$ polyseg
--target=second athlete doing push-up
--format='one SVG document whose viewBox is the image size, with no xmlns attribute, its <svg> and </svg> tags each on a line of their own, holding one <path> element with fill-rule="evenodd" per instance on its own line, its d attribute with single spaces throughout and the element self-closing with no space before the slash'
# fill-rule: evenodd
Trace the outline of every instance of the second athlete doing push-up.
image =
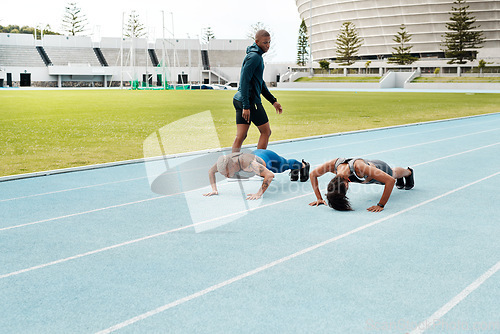
<svg viewBox="0 0 500 334">
<path fill-rule="evenodd" d="M 351 159 L 341 158 L 337 158 L 321 165 L 313 170 L 310 174 L 311 184 L 318 200 L 308 204 L 312 206 L 317 206 L 321 204 L 326 204 L 322 197 L 318 186 L 318 182 L 317 178 L 329 172 L 337 175 L 328 183 L 326 196 L 329 206 L 336 210 L 343 211 L 348 211 L 352 210 L 348 199 L 346 195 L 350 182 L 369 184 L 373 183 L 384 185 L 384 191 L 377 205 L 371 206 L 367 210 L 373 212 L 378 212 L 383 210 L 390 196 L 395 183 L 398 189 L 404 189 L 408 190 L 414 188 L 414 178 L 412 169 L 399 167 L 392 168 L 385 162 L 378 160 L 372 160 L 357 158 Z"/>
<path fill-rule="evenodd" d="M 238 173 L 245 172 L 247 176 L 259 175 L 264 179 L 261 187 L 257 193 L 248 195 L 247 199 L 252 200 L 260 198 L 267 189 L 274 177 L 274 173 L 281 173 L 291 169 L 290 176 L 291 181 L 297 181 L 306 182 L 309 178 L 309 171 L 310 165 L 303 160 L 300 162 L 294 159 L 286 159 L 280 156 L 271 150 L 258 149 L 250 153 L 238 152 L 219 157 L 216 164 L 209 169 L 209 180 L 213 191 L 203 195 L 206 196 L 218 195 L 218 191 L 216 185 L 215 173 L 218 172 L 228 178 L 238 178 Z"/>
</svg>

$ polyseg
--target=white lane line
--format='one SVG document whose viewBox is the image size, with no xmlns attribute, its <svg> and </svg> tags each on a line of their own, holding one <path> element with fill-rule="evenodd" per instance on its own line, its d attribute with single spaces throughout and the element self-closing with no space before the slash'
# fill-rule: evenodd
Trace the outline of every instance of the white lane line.
<svg viewBox="0 0 500 334">
<path fill-rule="evenodd" d="M 487 130 L 474 133 L 467 134 L 441 139 L 415 144 L 397 148 L 374 152 L 366 155 L 375 155 L 383 153 L 395 151 L 403 149 L 411 148 L 430 144 L 434 144 L 440 142 L 456 139 L 466 137 L 470 135 L 473 135 L 487 132 L 496 131 L 500 130 L 500 128 L 494 128 L 496 129 Z"/>
<path fill-rule="evenodd" d="M 130 205 L 140 204 L 142 203 L 173 196 L 186 194 L 190 192 L 200 191 L 203 189 L 211 187 L 208 185 L 203 187 L 187 191 L 180 192 L 166 195 L 159 196 L 147 199 L 130 202 L 119 204 L 101 208 L 70 214 L 46 219 L 28 223 L 21 224 L 13 226 L 6 227 L 0 228 L 0 232 L 3 231 L 19 228 L 57 220 L 67 218 L 78 216 L 101 211 L 111 209 L 122 207 Z M 219 188 L 223 186 L 230 184 L 228 183 L 218 184 Z"/>
<path fill-rule="evenodd" d="M 114 184 L 133 181 L 144 179 L 148 178 L 146 177 L 138 177 L 140 178 L 135 178 L 104 183 L 91 185 L 65 189 L 48 192 L 29 195 L 18 197 L 5 199 L 1 199 L 0 202 L 4 202 L 9 201 L 29 198 L 33 197 L 42 196 L 72 191 L 76 190 L 80 190 L 90 188 L 97 187 Z"/>
<path fill-rule="evenodd" d="M 222 219 L 253 211 L 299 198 L 312 195 L 313 191 L 308 193 L 272 203 L 267 204 L 257 207 L 233 213 L 203 221 L 189 225 L 165 231 L 150 235 L 140 238 L 113 245 L 103 248 L 76 255 L 62 259 L 31 267 L 23 269 L 13 272 L 1 275 L 0 278 L 1 279 L 17 275 L 23 273 L 43 268 L 83 257 L 113 249 L 123 246 L 154 238 L 172 233 L 205 224 Z"/>
<path fill-rule="evenodd" d="M 269 263 L 255 269 L 234 277 L 182 298 L 137 316 L 98 332 L 100 334 L 110 333 L 117 330 L 152 316 L 214 291 L 238 281 L 251 276 L 285 262 L 329 244 L 383 222 L 392 218 L 400 215 L 457 192 L 476 184 L 496 176 L 500 175 L 500 171 L 465 185 L 447 192 L 443 194 L 422 202 L 413 206 L 390 215 L 337 236 L 282 258 Z"/>
<path fill-rule="evenodd" d="M 37 221 L 8 227 L 0 228 L 0 231 L 4 231 L 17 228 L 38 224 L 57 220 L 87 214 L 115 208 L 136 204 L 152 201 L 170 196 L 176 195 L 175 193 L 170 195 L 166 195 L 137 201 L 120 204 L 110 206 L 81 212 L 66 215 L 47 219 Z"/>
<path fill-rule="evenodd" d="M 482 275 L 458 294 L 442 307 L 433 314 L 427 319 L 419 324 L 415 329 L 410 332 L 410 334 L 420 334 L 427 330 L 431 329 L 439 320 L 441 318 L 453 308 L 466 298 L 470 294 L 480 286 L 488 279 L 500 270 L 500 261 L 499 261 Z"/>
<path fill-rule="evenodd" d="M 453 137 L 449 137 L 426 142 L 419 143 L 403 147 L 391 149 L 373 153 L 367 155 L 371 155 L 388 152 L 397 150 L 426 145 L 444 141 L 475 135 L 493 131 L 498 131 L 500 128 L 493 128 L 495 129 L 484 130 L 482 131 L 469 133 Z M 329 146 L 320 148 L 315 148 L 307 150 L 299 151 L 293 153 L 298 153 L 307 152 L 326 149 L 336 147 L 346 146 L 361 143 L 391 139 L 398 138 L 396 137 L 407 136 L 405 135 L 400 135 L 396 136 L 389 136 L 378 139 L 375 139 L 355 142 L 338 145 Z M 418 132 L 411 135 L 418 135 L 429 131 L 423 131 Z M 437 131 L 436 129 L 432 131 Z"/>
<path fill-rule="evenodd" d="M 499 142 L 483 146 L 465 151 L 438 158 L 424 162 L 417 164 L 412 165 L 415 166 L 419 166 L 430 163 L 448 158 L 453 157 L 464 154 L 472 152 L 486 148 L 492 147 L 497 145 L 500 144 L 500 142 Z"/>
<path fill-rule="evenodd" d="M 381 131 L 394 130 L 406 128 L 406 129 L 415 128 L 422 125 L 433 125 L 433 124 L 466 119 L 483 116 L 500 114 L 500 113 L 491 113 L 482 115 L 461 117 L 459 118 L 447 119 L 424 122 L 405 124 L 391 126 L 379 128 L 357 130 L 332 134 L 319 135 L 311 137 L 298 138 L 298 140 L 308 140 L 327 139 L 334 136 L 337 137 L 349 135 L 354 135 Z M 403 134 L 383 137 L 376 139 L 372 139 L 364 141 L 350 143 L 353 144 L 384 140 L 400 137 L 420 135 L 439 131 L 443 131 L 443 129 L 432 129 L 430 130 L 407 132 Z M 291 153 L 297 153 L 308 152 L 312 150 L 322 150 L 335 147 L 347 146 L 341 143 L 341 145 L 334 145 L 308 150 L 297 151 Z M 447 127 L 446 130 L 455 130 L 459 128 L 470 127 L 472 126 L 469 124 L 464 124 L 460 125 Z M 295 140 L 282 140 L 284 141 L 273 142 L 269 144 L 287 144 Z M 485 121 L 477 122 L 476 125 L 481 125 L 485 123 L 491 123 L 490 119 Z"/>
</svg>

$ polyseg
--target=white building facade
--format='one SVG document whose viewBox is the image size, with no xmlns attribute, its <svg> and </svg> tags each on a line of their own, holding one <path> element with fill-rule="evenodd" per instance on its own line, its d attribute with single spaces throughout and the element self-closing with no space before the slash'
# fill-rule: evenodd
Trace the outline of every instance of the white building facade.
<svg viewBox="0 0 500 334">
<path fill-rule="evenodd" d="M 28 34 L 16 34 L 0 33 L 0 87 L 21 87 L 25 86 L 46 87 L 106 87 L 129 86 L 136 82 L 143 87 L 161 87 L 165 80 L 169 85 L 186 84 L 237 84 L 239 80 L 241 64 L 246 54 L 246 48 L 254 42 L 247 39 L 215 39 L 203 44 L 197 39 L 161 39 L 150 41 L 140 38 L 132 39 L 124 39 L 113 37 L 103 37 L 97 42 L 86 36 L 73 36 L 47 35 L 39 40 Z"/>
<path fill-rule="evenodd" d="M 453 0 L 308 0 L 296 0 L 299 15 L 305 22 L 309 30 L 312 50 L 312 56 L 315 61 L 336 58 L 336 42 L 341 25 L 347 21 L 353 22 L 363 42 L 358 55 L 363 59 L 380 59 L 390 56 L 396 43 L 392 40 L 403 23 L 406 27 L 407 32 L 412 35 L 410 43 L 413 47 L 411 51 L 423 58 L 443 57 L 442 35 L 447 31 L 445 23 L 450 22 L 452 6 L 456 6 Z M 479 51 L 478 58 L 500 58 L 500 0 L 467 0 L 465 4 L 469 6 L 468 12 L 476 18 L 476 24 L 483 33 L 485 38 L 483 46 Z"/>
</svg>

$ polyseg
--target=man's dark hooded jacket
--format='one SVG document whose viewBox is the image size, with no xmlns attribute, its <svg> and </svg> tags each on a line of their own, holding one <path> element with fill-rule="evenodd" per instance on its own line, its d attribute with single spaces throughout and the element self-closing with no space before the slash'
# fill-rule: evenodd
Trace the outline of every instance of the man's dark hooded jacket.
<svg viewBox="0 0 500 334">
<path fill-rule="evenodd" d="M 242 65 L 240 76 L 240 83 L 237 92 L 233 98 L 243 103 L 243 109 L 250 109 L 250 104 L 261 104 L 261 94 L 272 104 L 278 100 L 269 92 L 269 91 L 263 79 L 264 63 L 262 55 L 265 52 L 255 43 L 247 48 L 247 52 Z"/>
</svg>

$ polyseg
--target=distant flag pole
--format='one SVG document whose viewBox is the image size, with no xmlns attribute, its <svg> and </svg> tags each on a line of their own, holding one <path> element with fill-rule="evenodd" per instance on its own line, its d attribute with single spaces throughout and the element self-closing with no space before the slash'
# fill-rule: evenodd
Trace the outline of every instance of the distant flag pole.
<svg viewBox="0 0 500 334">
<path fill-rule="evenodd" d="M 162 27 L 163 25 L 162 34 L 162 84 L 165 91 L 167 88 L 166 80 L 165 61 L 165 15 L 163 9 L 162 11 Z"/>
<path fill-rule="evenodd" d="M 146 32 L 147 30 L 146 37 L 145 55 L 146 63 L 145 62 L 146 77 L 142 79 L 145 81 L 144 85 L 145 87 L 149 87 L 149 83 L 148 64 L 148 45 L 150 36 L 149 33 L 148 23 L 148 19 L 147 10 L 146 13 Z"/>
<path fill-rule="evenodd" d="M 175 64 L 173 65 L 175 68 L 176 64 L 176 50 L 174 26 L 174 21 L 173 12 L 170 12 L 171 14 L 172 31 L 172 35 L 174 46 L 173 63 Z"/>
<path fill-rule="evenodd" d="M 312 1 L 314 0 L 310 0 L 309 16 L 310 16 L 309 20 L 310 24 L 309 31 L 309 49 L 310 53 L 309 57 L 310 71 L 311 76 L 315 75 L 314 74 L 313 72 L 312 59 Z"/>
<path fill-rule="evenodd" d="M 123 48 L 124 30 L 124 12 L 122 12 L 122 18 L 121 37 L 120 56 L 121 79 L 120 77 L 120 89 L 123 89 Z"/>
</svg>

